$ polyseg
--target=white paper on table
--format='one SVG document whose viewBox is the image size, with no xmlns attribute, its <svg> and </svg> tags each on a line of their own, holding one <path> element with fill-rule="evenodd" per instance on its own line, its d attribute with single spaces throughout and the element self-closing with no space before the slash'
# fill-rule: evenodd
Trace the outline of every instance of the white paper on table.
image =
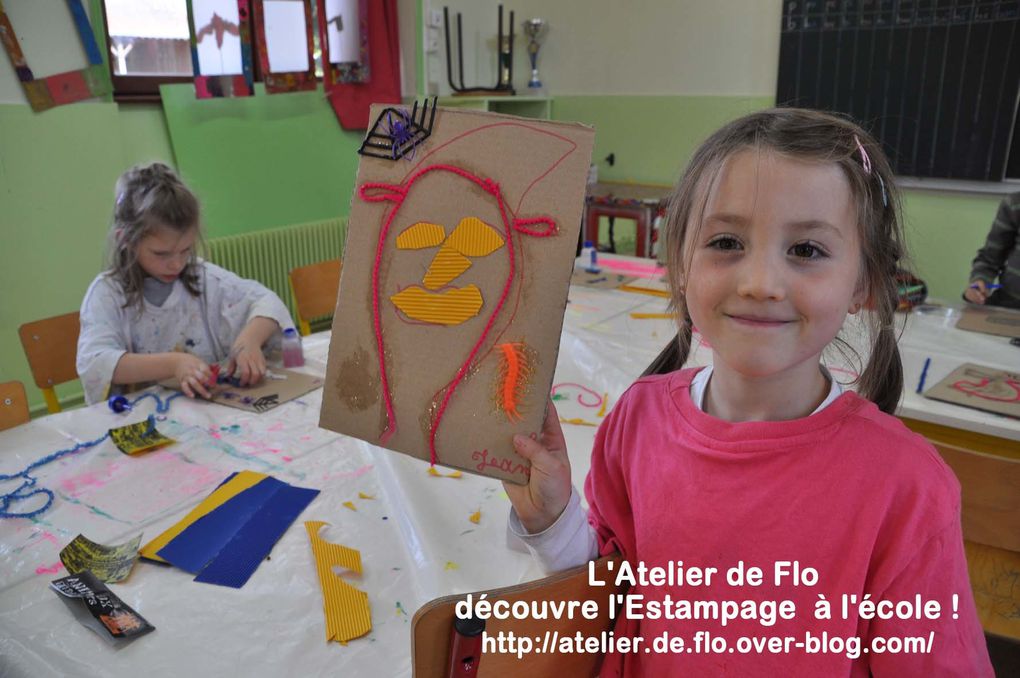
<svg viewBox="0 0 1020 678">
<path fill-rule="evenodd" d="M 263 3 L 265 34 L 270 73 L 306 72 L 309 68 L 306 23 L 306 4 L 300 0 L 267 0 Z"/>
<path fill-rule="evenodd" d="M 359 62 L 361 46 L 359 4 L 358 0 L 326 0 L 327 33 L 329 48 L 329 63 Z M 339 22 L 335 19 L 340 16 Z M 342 26 L 342 31 L 338 26 Z"/>
<path fill-rule="evenodd" d="M 236 0 L 193 0 L 193 8 L 197 43 L 196 48 L 199 64 L 199 72 L 203 75 L 233 75 L 243 73 L 243 65 L 239 27 L 240 23 Z M 217 39 L 217 26 L 222 31 Z M 235 34 L 228 31 L 234 30 Z"/>
</svg>

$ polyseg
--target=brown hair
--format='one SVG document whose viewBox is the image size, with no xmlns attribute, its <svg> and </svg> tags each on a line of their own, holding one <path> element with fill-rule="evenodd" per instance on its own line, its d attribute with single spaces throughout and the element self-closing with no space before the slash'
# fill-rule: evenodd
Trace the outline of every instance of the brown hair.
<svg viewBox="0 0 1020 678">
<path fill-rule="evenodd" d="M 109 274 L 121 283 L 126 299 L 124 307 L 136 306 L 140 309 L 143 304 L 142 292 L 145 275 L 137 260 L 137 249 L 140 242 L 156 228 L 163 226 L 181 234 L 199 226 L 200 207 L 196 197 L 169 166 L 159 162 L 146 165 L 138 165 L 125 172 L 117 181 L 115 192 L 115 204 L 109 238 Z M 197 260 L 196 247 L 180 276 L 181 281 L 192 296 L 198 296 L 200 291 L 196 269 Z"/>
<path fill-rule="evenodd" d="M 898 195 L 889 163 L 879 144 L 860 127 L 847 119 L 811 110 L 780 108 L 760 111 L 731 122 L 710 136 L 696 151 L 669 200 L 663 234 L 671 297 L 671 308 L 679 319 L 679 334 L 652 363 L 644 374 L 659 374 L 678 369 L 688 360 L 693 328 L 687 309 L 682 280 L 691 258 L 683 249 L 688 229 L 702 221 L 710 187 L 726 161 L 737 152 L 750 149 L 775 152 L 796 159 L 838 165 L 847 177 L 861 235 L 861 280 L 870 308 L 870 356 L 857 381 L 859 394 L 873 401 L 883 411 L 892 414 L 902 393 L 904 375 L 892 324 L 899 299 L 895 277 L 898 261 L 905 256 Z M 850 345 L 838 337 L 834 341 L 840 353 L 857 355 Z M 867 151 L 867 161 L 862 155 L 860 145 Z"/>
</svg>

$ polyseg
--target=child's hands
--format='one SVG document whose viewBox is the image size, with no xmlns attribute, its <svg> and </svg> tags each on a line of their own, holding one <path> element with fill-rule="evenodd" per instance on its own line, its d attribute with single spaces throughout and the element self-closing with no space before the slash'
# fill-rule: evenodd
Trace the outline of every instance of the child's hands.
<svg viewBox="0 0 1020 678">
<path fill-rule="evenodd" d="M 235 344 L 231 350 L 227 373 L 238 378 L 241 386 L 253 385 L 261 382 L 267 371 L 265 358 L 260 347 L 253 347 L 249 344 Z"/>
<path fill-rule="evenodd" d="M 531 472 L 528 484 L 524 486 L 504 482 L 504 488 L 524 528 L 531 534 L 542 532 L 557 520 L 567 506 L 571 493 L 571 471 L 564 438 L 556 409 L 550 400 L 541 435 L 536 438 L 519 435 L 514 435 L 514 446 L 517 453 L 531 462 Z"/>
<path fill-rule="evenodd" d="M 964 291 L 964 298 L 968 301 L 977 304 L 985 304 L 988 295 L 988 291 L 986 284 L 983 280 L 976 280 Z"/>
<path fill-rule="evenodd" d="M 207 388 L 210 382 L 211 376 L 210 368 L 205 362 L 193 355 L 186 353 L 174 353 L 175 360 L 174 377 L 180 384 L 182 390 L 190 399 L 199 396 L 207 399 L 211 397 Z"/>
</svg>

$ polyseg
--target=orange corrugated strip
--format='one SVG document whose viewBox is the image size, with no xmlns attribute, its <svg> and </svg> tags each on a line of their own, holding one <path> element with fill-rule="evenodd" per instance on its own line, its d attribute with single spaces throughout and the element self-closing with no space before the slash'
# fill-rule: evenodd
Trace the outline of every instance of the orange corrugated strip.
<svg viewBox="0 0 1020 678">
<path fill-rule="evenodd" d="M 305 526 L 308 533 L 319 579 L 323 594 L 323 606 L 326 624 L 326 641 L 335 640 L 346 646 L 347 641 L 367 634 L 372 629 L 368 597 L 366 593 L 346 583 L 331 569 L 336 565 L 361 575 L 360 551 L 341 545 L 327 542 L 318 536 L 319 530 L 329 524 L 322 521 L 306 521 Z"/>
<path fill-rule="evenodd" d="M 433 259 L 424 277 L 423 282 L 426 288 L 430 290 L 436 290 L 446 285 L 470 268 L 472 262 L 446 243 L 439 251 Z"/>
<path fill-rule="evenodd" d="M 400 249 L 420 249 L 438 246 L 442 243 L 446 235 L 442 225 L 426 222 L 418 222 L 401 232 L 396 239 L 396 246 Z"/>
<path fill-rule="evenodd" d="M 492 227 L 476 217 L 469 217 L 462 219 L 445 243 L 454 248 L 462 254 L 471 257 L 481 257 L 486 256 L 503 246 L 505 242 L 502 236 Z"/>
<path fill-rule="evenodd" d="M 454 288 L 438 292 L 430 292 L 418 286 L 411 286 L 390 297 L 391 301 L 408 317 L 428 323 L 446 325 L 458 325 L 477 315 L 482 306 L 483 301 L 479 288 L 473 284 L 462 288 Z"/>
</svg>

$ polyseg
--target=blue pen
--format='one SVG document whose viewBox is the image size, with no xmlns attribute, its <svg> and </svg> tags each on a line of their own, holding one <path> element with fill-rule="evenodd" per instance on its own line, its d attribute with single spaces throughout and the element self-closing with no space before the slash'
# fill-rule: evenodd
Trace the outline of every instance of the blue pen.
<svg viewBox="0 0 1020 678">
<path fill-rule="evenodd" d="M 927 372 L 931 363 L 931 357 L 926 358 L 922 371 L 918 385 L 916 389 L 916 393 L 921 394 L 925 383 Z"/>
<path fill-rule="evenodd" d="M 1003 286 L 1000 284 L 987 284 L 984 289 L 992 291 L 997 290 Z M 968 287 L 978 289 L 979 287 L 976 282 Z"/>
</svg>

